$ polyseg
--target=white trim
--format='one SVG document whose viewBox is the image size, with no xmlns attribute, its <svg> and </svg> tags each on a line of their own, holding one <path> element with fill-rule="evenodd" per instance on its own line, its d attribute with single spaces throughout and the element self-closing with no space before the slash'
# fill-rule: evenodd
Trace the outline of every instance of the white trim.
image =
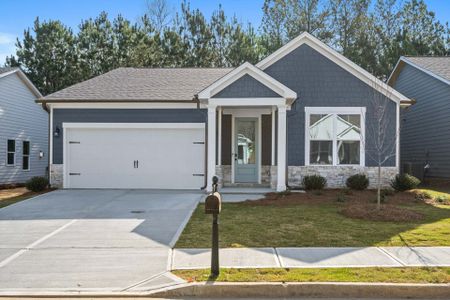
<svg viewBox="0 0 450 300">
<path fill-rule="evenodd" d="M 278 141 L 277 146 L 278 144 L 277 161 L 277 192 L 286 191 L 286 167 L 287 163 L 286 161 L 287 133 L 287 114 L 285 106 L 278 106 Z"/>
<path fill-rule="evenodd" d="M 217 153 L 218 153 L 217 156 L 218 156 L 217 161 L 217 165 L 221 166 L 222 148 L 222 116 L 223 110 L 222 112 L 222 107 L 219 107 L 218 110 L 218 128 L 217 133 L 218 131 L 217 138 L 217 148 L 218 146 Z"/>
<path fill-rule="evenodd" d="M 197 95 L 200 100 L 208 100 L 216 94 L 237 80 L 245 75 L 249 75 L 266 86 L 267 87 L 275 92 L 282 97 L 293 102 L 297 97 L 297 93 L 287 87 L 275 79 L 249 63 L 245 62 L 240 66 L 236 68 L 203 90 Z"/>
<path fill-rule="evenodd" d="M 16 73 L 19 77 L 29 89 L 37 98 L 40 98 L 44 96 L 40 93 L 40 92 L 28 78 L 23 72 L 20 68 L 16 68 L 12 70 L 4 73 L 1 73 L 0 75 L 0 79 L 9 75 Z"/>
<path fill-rule="evenodd" d="M 207 102 L 211 105 L 222 106 L 239 106 L 237 107 L 246 106 L 271 106 L 286 105 L 286 100 L 283 98 L 215 98 L 211 99 Z"/>
<path fill-rule="evenodd" d="M 305 142 L 304 146 L 305 152 L 305 166 L 335 167 L 346 166 L 365 166 L 365 129 L 366 111 L 366 107 L 305 107 Z M 355 114 L 360 115 L 360 161 L 359 165 L 338 164 L 337 149 L 337 131 L 336 133 L 337 125 L 336 114 Z M 332 145 L 332 164 L 326 165 L 320 165 L 310 164 L 310 139 L 309 135 L 310 119 L 311 114 L 333 114 L 333 134 Z"/>
<path fill-rule="evenodd" d="M 274 166 L 275 164 L 275 127 L 275 118 L 276 108 L 274 107 L 272 107 L 271 112 L 271 152 L 271 165 Z"/>
<path fill-rule="evenodd" d="M 145 129 L 149 128 L 158 129 L 191 129 L 196 128 L 201 129 L 205 128 L 205 123 L 63 123 L 62 125 L 63 129 L 72 128 L 86 128 L 90 129 L 93 128 L 116 129 L 118 128 L 123 129 Z"/>
<path fill-rule="evenodd" d="M 241 108 L 235 109 L 224 108 L 223 110 L 223 114 L 230 115 L 234 115 L 240 117 L 257 117 L 263 114 L 269 114 L 271 113 L 270 109 L 260 108 L 259 110 L 258 108 L 250 109 Z"/>
<path fill-rule="evenodd" d="M 390 75 L 388 81 L 386 82 L 390 82 L 390 80 L 393 75 L 397 69 L 401 61 L 406 63 L 415 68 L 438 80 L 450 85 L 450 80 L 448 80 L 414 63 L 407 59 L 409 58 L 402 56 L 401 56 L 394 69 Z"/>
<path fill-rule="evenodd" d="M 16 164 L 17 160 L 16 161 L 17 153 L 17 140 L 14 138 L 7 138 L 6 141 L 6 155 L 5 166 L 8 167 L 14 167 L 18 164 Z M 10 140 L 14 141 L 14 146 L 15 144 L 14 151 L 15 152 L 12 152 L 8 151 L 8 143 Z M 8 155 L 9 153 L 13 153 L 14 155 L 14 162 L 13 164 L 9 164 L 8 161 Z"/>
<path fill-rule="evenodd" d="M 236 117 L 233 113 L 232 118 L 231 131 L 232 129 L 231 136 L 231 145 L 232 149 L 231 156 L 231 183 L 234 184 L 235 182 L 235 146 L 236 148 L 235 139 L 235 117 Z"/>
<path fill-rule="evenodd" d="M 260 114 L 257 119 L 257 135 L 256 133 L 257 139 L 257 143 L 258 147 L 257 152 L 257 173 L 258 177 L 257 180 L 258 180 L 258 184 L 261 184 L 262 180 L 261 174 L 262 170 L 262 117 Z"/>
<path fill-rule="evenodd" d="M 398 170 L 399 174 L 400 172 L 400 107 L 399 103 L 396 107 L 396 149 L 396 166 Z"/>
<path fill-rule="evenodd" d="M 51 170 L 53 163 L 53 107 L 49 107 L 50 113 L 49 111 L 50 116 L 49 133 L 49 172 L 51 175 Z M 51 181 L 50 184 L 52 184 Z M 49 177 L 51 177 L 50 175 Z"/>
<path fill-rule="evenodd" d="M 212 178 L 216 173 L 216 117 L 216 113 L 217 106 L 208 106 L 207 125 L 207 181 L 207 185 L 206 189 L 208 193 L 212 191 Z"/>
<path fill-rule="evenodd" d="M 31 153 L 32 145 L 30 140 L 28 139 L 24 139 L 26 140 L 22 140 L 22 153 L 21 158 L 22 156 L 22 161 L 21 170 L 27 172 L 29 172 L 31 169 L 31 161 L 30 156 L 31 158 Z M 29 151 L 28 155 L 26 155 L 24 155 L 24 142 L 28 142 L 29 144 Z M 28 157 L 28 169 L 23 169 L 23 166 L 24 158 L 26 156 Z"/>
<path fill-rule="evenodd" d="M 70 186 L 69 180 L 70 176 L 69 177 L 67 173 L 68 171 L 68 155 L 69 155 L 68 151 L 69 151 L 67 143 L 67 127 L 64 127 L 64 122 L 63 124 L 63 170 L 63 188 L 66 188 Z"/>
<path fill-rule="evenodd" d="M 409 99 L 359 66 L 325 44 L 307 32 L 305 32 L 300 35 L 261 61 L 255 65 L 262 70 L 263 70 L 276 62 L 302 45 L 305 44 L 309 46 L 341 67 L 350 73 L 386 96 L 395 102 L 406 101 Z"/>
<path fill-rule="evenodd" d="M 132 102 L 128 103 L 124 102 L 120 103 L 111 102 L 95 103 L 46 103 L 47 107 L 58 109 L 96 109 L 189 109 L 193 109 L 197 108 L 198 104 L 193 102 L 187 103 L 170 103 L 169 101 L 166 103 L 154 102 L 140 103 Z"/>
</svg>

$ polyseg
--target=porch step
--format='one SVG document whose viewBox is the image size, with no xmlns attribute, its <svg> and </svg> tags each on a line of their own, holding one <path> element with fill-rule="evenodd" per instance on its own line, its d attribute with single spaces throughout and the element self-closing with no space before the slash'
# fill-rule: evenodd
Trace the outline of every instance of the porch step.
<svg viewBox="0 0 450 300">
<path fill-rule="evenodd" d="M 269 188 L 270 190 L 270 185 L 268 184 L 248 183 L 228 183 L 223 185 L 224 188 Z"/>
<path fill-rule="evenodd" d="M 267 193 L 273 192 L 276 190 L 273 190 L 267 187 L 259 187 L 255 188 L 245 187 L 244 188 L 238 187 L 224 187 L 220 189 L 219 190 L 220 193 L 226 195 L 226 194 L 233 195 L 263 195 Z"/>
</svg>

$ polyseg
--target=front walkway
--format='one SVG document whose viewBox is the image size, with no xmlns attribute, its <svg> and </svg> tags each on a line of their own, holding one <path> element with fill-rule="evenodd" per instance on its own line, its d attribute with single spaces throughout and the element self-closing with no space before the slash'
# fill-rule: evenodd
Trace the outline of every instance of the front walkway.
<svg viewBox="0 0 450 300">
<path fill-rule="evenodd" d="M 350 267 L 450 267 L 450 247 L 375 247 L 353 248 L 319 248 L 309 247 L 307 248 L 228 248 L 220 249 L 220 266 L 224 268 L 327 268 Z M 197 269 L 210 268 L 210 249 L 176 249 L 172 252 L 171 269 Z"/>
</svg>

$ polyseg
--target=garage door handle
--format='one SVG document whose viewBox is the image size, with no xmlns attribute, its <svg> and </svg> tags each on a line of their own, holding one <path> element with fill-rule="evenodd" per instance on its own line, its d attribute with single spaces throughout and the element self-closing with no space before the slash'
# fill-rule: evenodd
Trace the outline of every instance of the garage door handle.
<svg viewBox="0 0 450 300">
<path fill-rule="evenodd" d="M 136 167 L 136 160 L 133 161 L 134 167 L 135 169 Z"/>
<path fill-rule="evenodd" d="M 136 164 L 137 168 L 139 168 L 139 161 L 137 159 Z"/>
</svg>

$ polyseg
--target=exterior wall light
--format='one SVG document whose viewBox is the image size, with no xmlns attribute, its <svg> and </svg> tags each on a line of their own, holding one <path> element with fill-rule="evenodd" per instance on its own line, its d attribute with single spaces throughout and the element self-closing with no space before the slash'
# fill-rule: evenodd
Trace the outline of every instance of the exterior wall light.
<svg viewBox="0 0 450 300">
<path fill-rule="evenodd" d="M 60 131 L 59 127 L 56 127 L 55 131 L 54 132 L 54 137 L 59 137 L 60 133 Z"/>
<path fill-rule="evenodd" d="M 39 152 L 39 159 L 42 159 L 44 157 L 44 153 L 41 149 Z"/>
</svg>

